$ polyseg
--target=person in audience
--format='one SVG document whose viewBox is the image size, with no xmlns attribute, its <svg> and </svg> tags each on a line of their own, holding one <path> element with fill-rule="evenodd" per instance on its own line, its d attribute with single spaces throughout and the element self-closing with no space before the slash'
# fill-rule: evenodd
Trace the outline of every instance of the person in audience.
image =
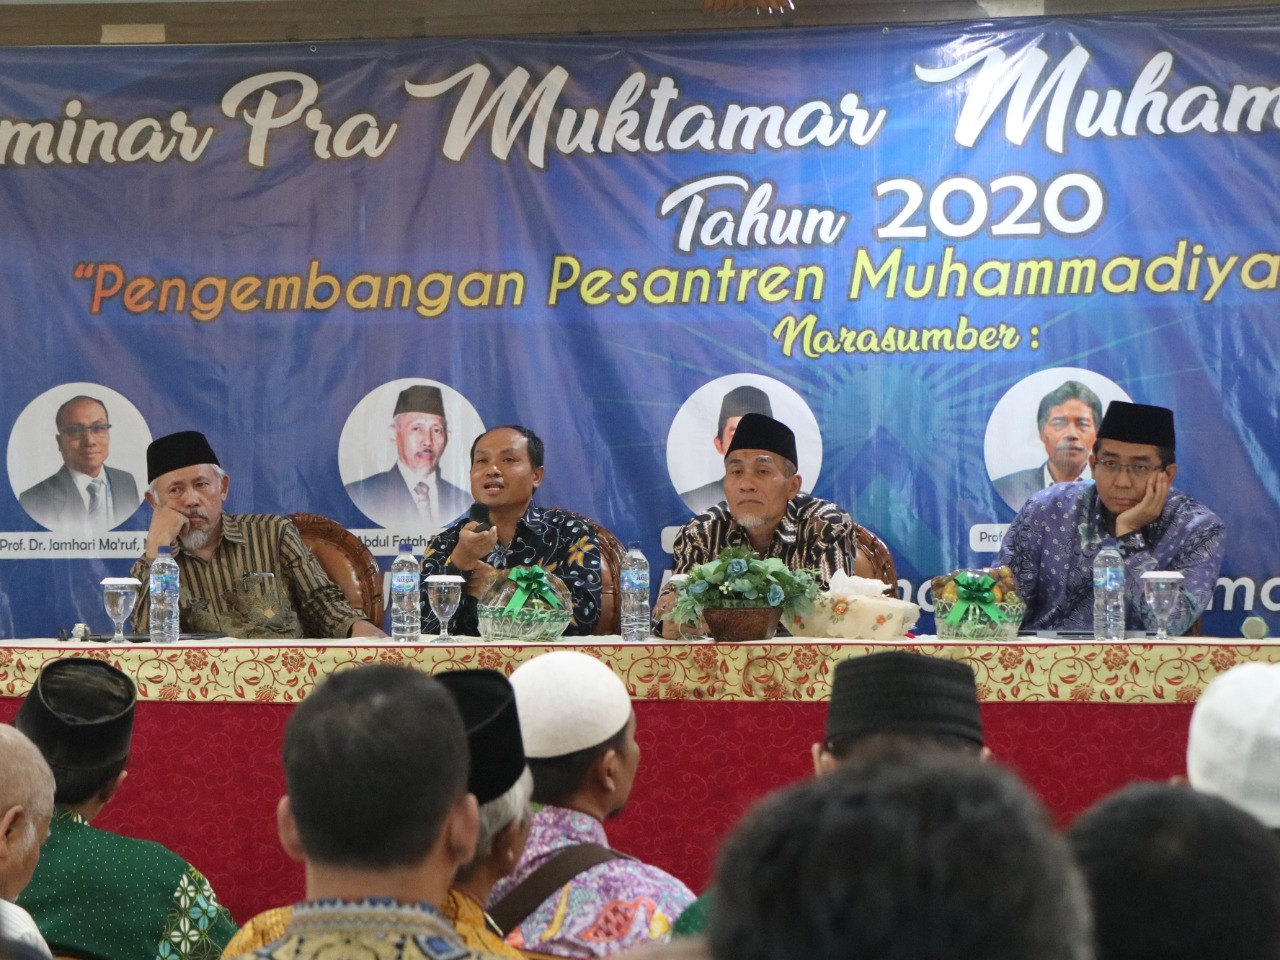
<svg viewBox="0 0 1280 960">
<path fill-rule="evenodd" d="M 150 567 L 160 547 L 171 546 L 181 575 L 180 627 L 183 631 L 213 633 L 243 638 L 342 638 L 350 636 L 386 636 L 347 601 L 341 589 L 329 579 L 289 519 L 279 515 L 223 513 L 230 481 L 203 433 L 187 431 L 160 437 L 147 447 L 148 487 L 146 498 L 154 510 L 143 555 L 133 565 L 130 575 L 147 584 Z M 149 591 L 141 590 L 132 619 L 135 630 L 147 631 L 150 611 Z M 244 579 L 248 573 L 273 573 L 276 588 L 265 593 L 255 592 Z"/>
<path fill-rule="evenodd" d="M 717 871 L 719 893 L 707 937 L 713 960 L 846 960 L 1088 960 L 1091 956 L 1088 908 L 1083 883 L 1061 839 L 1055 835 L 1041 806 L 1011 773 L 941 749 L 917 746 L 884 748 L 766 799 L 744 819 L 721 850 Z"/>
<path fill-rule="evenodd" d="M 1019 595 L 1027 606 L 1023 628 L 1086 631 L 1093 629 L 1093 561 L 1106 538 L 1114 538 L 1124 559 L 1127 628 L 1153 631 L 1157 623 L 1143 592 L 1142 574 L 1151 571 L 1178 571 L 1185 577 L 1169 622 L 1169 634 L 1185 634 L 1210 602 L 1225 550 L 1225 527 L 1210 509 L 1171 486 L 1176 475 L 1174 413 L 1167 408 L 1112 400 L 1099 428 L 1090 462 L 1094 481 L 1056 484 L 1032 496 L 1010 525 L 995 564 L 1011 566 Z"/>
<path fill-rule="evenodd" d="M 521 856 L 529 829 L 529 801 L 532 791 L 532 776 L 525 763 L 514 693 L 508 680 L 500 672 L 489 670 L 463 670 L 436 674 L 435 678 L 453 695 L 465 724 L 470 762 L 467 788 L 479 802 L 479 826 L 475 855 L 469 863 L 460 868 L 440 910 L 450 922 L 467 948 L 517 960 L 524 956 L 506 943 L 484 908 L 494 883 L 513 869 Z M 292 916 L 293 907 L 275 908 L 253 918 L 241 929 L 223 953 L 223 960 L 228 960 L 260 948 L 281 937 Z"/>
<path fill-rule="evenodd" d="M 442 392 L 438 386 L 417 384 L 407 387 L 398 394 L 388 434 L 397 451 L 397 462 L 388 470 L 345 485 L 345 489 L 358 508 L 382 526 L 405 532 L 434 532 L 467 510 L 470 501 L 467 492 L 445 481 L 440 475 L 439 464 L 450 439 Z"/>
<path fill-rule="evenodd" d="M 854 541 L 855 527 L 850 516 L 834 504 L 800 492 L 802 478 L 797 472 L 797 454 L 794 433 L 785 424 L 761 414 L 749 413 L 741 417 L 725 457 L 724 500 L 683 525 L 674 542 L 673 573 L 686 573 L 694 566 L 714 560 L 726 547 L 749 546 L 761 558 L 778 557 L 790 568 L 816 568 L 823 583 L 837 570 L 852 575 L 856 557 Z M 652 614 L 659 620 L 676 604 L 675 588 L 670 584 L 662 590 Z M 679 628 L 664 620 L 663 635 L 673 639 Z"/>
<path fill-rule="evenodd" d="M 157 843 L 131 838 L 90 826 L 125 780 L 134 721 L 136 692 L 131 678 L 105 661 L 71 656 L 45 664 L 17 713 L 13 724 L 36 744 L 54 774 L 56 808 L 39 863 L 17 903 L 31 913 L 54 953 L 96 960 L 211 960 L 218 957 L 237 929 L 202 874 L 176 854 Z"/>
<path fill-rule="evenodd" d="M 534 814 L 525 852 L 514 872 L 494 885 L 489 911 L 508 932 L 508 941 L 518 948 L 567 957 L 601 957 L 670 937 L 670 923 L 694 900 L 684 883 L 658 868 L 619 854 L 609 848 L 603 822 L 621 812 L 634 784 L 640 752 L 635 740 L 635 717 L 625 685 L 604 663 L 577 651 L 559 651 L 539 656 L 521 665 L 512 675 L 526 756 L 534 778 L 533 801 L 544 806 Z"/>
<path fill-rule="evenodd" d="M 1047 458 L 1044 463 L 997 478 L 994 482 L 997 492 L 1013 510 L 1020 510 L 1031 495 L 1056 483 L 1089 479 L 1089 456 L 1095 441 L 1098 426 L 1102 418 L 1102 403 L 1096 393 L 1086 385 L 1076 380 L 1068 380 L 1043 397 L 1037 410 L 1037 427 Z"/>
<path fill-rule="evenodd" d="M 54 808 L 55 787 L 53 774 L 37 747 L 23 733 L 11 726 L 0 725 L 0 830 L 0 931 L 6 942 L 5 947 L 18 942 L 51 960 L 51 951 L 31 915 L 14 902 L 30 881 L 41 853 L 41 848 L 49 834 Z"/>
<path fill-rule="evenodd" d="M 757 386 L 743 385 L 731 390 L 723 396 L 713 443 L 717 456 L 723 459 L 726 455 L 738 425 L 744 415 L 751 413 L 772 417 L 772 406 L 768 394 Z M 687 506 L 696 514 L 702 513 L 724 499 L 725 495 L 723 477 L 682 493 L 681 497 Z"/>
<path fill-rule="evenodd" d="M 105 465 L 110 452 L 110 423 L 105 403 L 95 398 L 79 395 L 63 403 L 55 413 L 56 443 L 64 464 L 57 472 L 19 494 L 19 501 L 24 510 L 41 525 L 56 531 L 105 532 L 135 513 L 140 503 L 135 479 L 129 472 Z"/>
<path fill-rule="evenodd" d="M 538 565 L 562 579 L 571 594 L 573 619 L 564 633 L 568 635 L 590 635 L 599 618 L 602 579 L 600 546 L 594 529 L 584 518 L 565 510 L 534 506 L 533 497 L 545 474 L 543 441 L 530 429 L 514 424 L 491 429 L 474 440 L 471 451 L 471 493 L 477 503 L 489 509 L 487 524 L 464 517 L 431 539 L 425 551 L 422 566 L 422 632 L 438 632 L 440 626 L 428 602 L 425 578 L 435 574 L 456 574 L 467 579 L 463 599 L 450 623 L 450 633 L 467 636 L 478 635 L 477 602 L 491 584 L 496 572 L 522 565 Z"/>
<path fill-rule="evenodd" d="M 290 856 L 306 864 L 306 901 L 296 905 L 281 937 L 255 952 L 263 960 L 314 960 L 337 957 L 360 957 L 366 960 L 461 960 L 493 957 L 488 952 L 469 950 L 441 911 L 457 869 L 473 859 L 479 817 L 475 797 L 467 792 L 468 750 L 463 722 L 454 699 L 439 681 L 410 667 L 374 663 L 333 674 L 314 689 L 293 712 L 285 730 L 283 756 L 287 793 L 280 801 L 277 819 L 282 846 Z"/>
<path fill-rule="evenodd" d="M 991 752 L 985 747 L 975 678 L 972 668 L 965 663 L 904 651 L 888 651 L 841 661 L 835 666 L 823 742 L 811 745 L 815 774 L 821 777 L 868 750 L 880 749 L 884 743 L 940 747 L 986 760 Z M 709 890 L 685 911 L 673 925 L 673 935 L 679 938 L 704 932 L 715 895 Z"/>
<path fill-rule="evenodd" d="M 1270 960 L 1280 955 L 1280 841 L 1253 817 L 1222 800 L 1179 786 L 1142 784 L 1110 796 L 1078 819 L 1068 831 L 1068 841 L 1088 884 L 1092 900 L 1098 960 Z"/>
<path fill-rule="evenodd" d="M 1250 813 L 1271 831 L 1280 831 L 1280 664 L 1246 663 L 1232 668 L 1214 679 L 1201 694 L 1192 713 L 1187 748 L 1187 775 L 1190 785 L 1199 792 L 1219 797 Z"/>
</svg>

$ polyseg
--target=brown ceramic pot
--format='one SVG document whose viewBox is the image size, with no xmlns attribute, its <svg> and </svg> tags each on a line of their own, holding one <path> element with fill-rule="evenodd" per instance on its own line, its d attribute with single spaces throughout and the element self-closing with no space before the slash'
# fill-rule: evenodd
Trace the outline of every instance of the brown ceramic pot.
<svg viewBox="0 0 1280 960">
<path fill-rule="evenodd" d="M 715 642 L 741 643 L 773 639 L 780 621 L 781 607 L 769 607 L 721 608 L 706 608 L 702 612 L 710 636 Z"/>
</svg>

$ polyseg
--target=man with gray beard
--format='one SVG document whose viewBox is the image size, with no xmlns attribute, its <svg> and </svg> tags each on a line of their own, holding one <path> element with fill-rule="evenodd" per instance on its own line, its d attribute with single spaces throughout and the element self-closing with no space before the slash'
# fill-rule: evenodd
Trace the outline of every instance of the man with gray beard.
<svg viewBox="0 0 1280 960">
<path fill-rule="evenodd" d="M 790 569 L 815 568 L 823 585 L 837 570 L 852 575 L 856 557 L 855 526 L 851 517 L 837 505 L 800 492 L 802 479 L 797 470 L 797 449 L 793 431 L 783 423 L 763 414 L 747 413 L 740 420 L 725 456 L 724 501 L 690 520 L 675 537 L 673 574 L 687 573 L 692 567 L 712 561 L 727 547 L 748 546 L 761 558 L 779 557 Z M 660 596 L 652 614 L 659 619 L 675 604 L 675 592 L 670 583 Z M 663 633 L 674 638 L 676 626 L 666 620 Z"/>
<path fill-rule="evenodd" d="M 146 498 L 154 510 L 143 555 L 134 563 L 130 575 L 147 584 L 150 567 L 160 547 L 170 545 L 181 574 L 180 627 L 185 632 L 212 633 L 241 638 L 284 639 L 386 636 L 347 601 L 339 587 L 331 582 L 290 521 L 285 517 L 268 514 L 239 515 L 222 512 L 230 481 L 203 433 L 186 431 L 159 438 L 147 447 L 148 487 Z M 143 589 L 133 616 L 134 629 L 145 631 L 149 616 L 149 593 Z M 273 573 L 274 585 L 265 588 L 246 574 Z"/>
</svg>

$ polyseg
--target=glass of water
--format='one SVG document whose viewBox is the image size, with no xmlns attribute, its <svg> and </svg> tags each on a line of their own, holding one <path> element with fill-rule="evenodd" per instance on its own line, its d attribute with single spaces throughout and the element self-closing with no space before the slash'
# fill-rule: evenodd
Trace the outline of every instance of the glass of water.
<svg viewBox="0 0 1280 960">
<path fill-rule="evenodd" d="M 455 575 L 431 575 L 426 578 L 428 603 L 440 626 L 440 634 L 434 642 L 444 643 L 452 639 L 448 633 L 448 623 L 459 606 L 465 581 L 463 577 Z"/>
<path fill-rule="evenodd" d="M 136 604 L 138 592 L 141 586 L 140 581 L 134 578 L 106 578 L 101 581 L 105 609 L 114 624 L 114 633 L 110 642 L 125 642 L 123 624 L 131 614 Z"/>
<path fill-rule="evenodd" d="M 1179 571 L 1153 571 L 1142 574 L 1145 600 L 1151 609 L 1156 621 L 1157 631 L 1155 639 L 1159 641 L 1167 641 L 1169 620 L 1175 608 L 1184 578 Z"/>
</svg>

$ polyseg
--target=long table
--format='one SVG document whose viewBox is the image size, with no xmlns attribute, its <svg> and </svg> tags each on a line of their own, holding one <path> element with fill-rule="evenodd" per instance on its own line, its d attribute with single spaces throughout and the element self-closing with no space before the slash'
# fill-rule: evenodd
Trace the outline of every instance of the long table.
<svg viewBox="0 0 1280 960">
<path fill-rule="evenodd" d="M 634 698 L 643 760 L 628 808 L 607 826 L 612 844 L 673 872 L 698 891 L 706 884 L 721 839 L 759 796 L 811 774 L 810 745 L 821 738 L 833 666 L 844 659 L 894 647 L 966 661 L 976 670 L 987 742 L 998 759 L 1017 770 L 1062 823 L 1131 779 L 1163 779 L 1183 772 L 1189 711 L 1212 676 L 1242 662 L 1280 660 L 1280 645 L 1197 639 L 1195 643 L 1101 645 L 1037 640 L 1007 644 L 966 645 L 921 638 L 896 645 L 797 641 L 742 645 L 700 643 L 628 645 L 613 637 L 573 647 L 604 659 L 624 680 Z M 71 654 L 109 660 L 134 677 L 140 696 L 128 779 L 95 824 L 166 844 L 205 872 L 238 921 L 301 896 L 302 868 L 285 857 L 276 839 L 274 809 L 284 787 L 278 754 L 290 709 L 326 674 L 371 661 L 401 663 L 429 671 L 481 667 L 510 671 L 534 655 L 571 646 L 490 644 L 271 643 L 222 640 L 166 646 L 88 644 L 33 640 L 0 645 L 0 719 L 8 721 L 44 662 Z"/>
</svg>

